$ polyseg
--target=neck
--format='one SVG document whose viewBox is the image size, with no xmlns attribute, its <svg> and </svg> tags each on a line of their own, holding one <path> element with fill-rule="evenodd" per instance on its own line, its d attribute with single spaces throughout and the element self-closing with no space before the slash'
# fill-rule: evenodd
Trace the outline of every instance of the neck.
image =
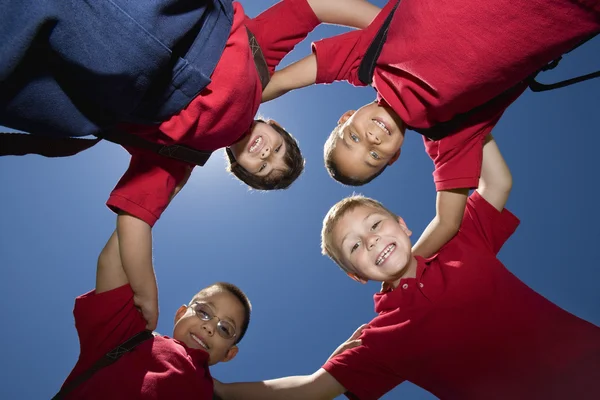
<svg viewBox="0 0 600 400">
<path fill-rule="evenodd" d="M 393 289 L 397 288 L 401 280 L 405 278 L 415 278 L 416 276 L 418 262 L 414 256 L 412 256 L 408 264 L 404 269 L 400 277 L 393 281 L 385 282 L 385 284 L 389 285 Z"/>
</svg>

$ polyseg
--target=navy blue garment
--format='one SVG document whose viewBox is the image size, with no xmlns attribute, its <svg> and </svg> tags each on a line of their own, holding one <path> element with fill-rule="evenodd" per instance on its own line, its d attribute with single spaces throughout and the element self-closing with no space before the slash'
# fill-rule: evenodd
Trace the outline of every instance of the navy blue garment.
<svg viewBox="0 0 600 400">
<path fill-rule="evenodd" d="M 119 122 L 158 123 L 181 110 L 206 86 L 226 44 L 233 21 L 233 0 L 0 0 L 0 124 L 31 133 L 53 136 L 84 136 L 96 133 Z"/>
</svg>

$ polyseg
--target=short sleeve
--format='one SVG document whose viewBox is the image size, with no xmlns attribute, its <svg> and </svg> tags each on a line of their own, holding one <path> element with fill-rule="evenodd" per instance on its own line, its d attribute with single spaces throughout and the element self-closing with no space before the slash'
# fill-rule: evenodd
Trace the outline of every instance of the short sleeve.
<svg viewBox="0 0 600 400">
<path fill-rule="evenodd" d="M 134 335 L 144 330 L 146 323 L 141 314 L 135 307 L 133 300 L 133 292 L 129 284 L 97 295 L 94 290 L 77 298 L 75 302 L 74 313 L 75 324 L 80 342 L 80 354 L 78 362 L 69 378 L 76 376 L 90 367 L 94 363 L 108 352 Z"/>
<path fill-rule="evenodd" d="M 494 254 L 498 253 L 504 244 L 516 230 L 520 222 L 516 216 L 506 209 L 499 211 L 482 197 L 476 190 L 468 199 L 463 219 L 460 230 L 460 235 L 467 235 L 482 241 Z"/>
<path fill-rule="evenodd" d="M 369 340 L 363 335 L 363 345 L 347 350 L 331 359 L 322 367 L 340 383 L 347 391 L 346 395 L 349 399 L 356 400 L 373 400 L 378 399 L 396 386 L 402 383 L 405 380 L 393 372 L 393 371 L 377 358 L 369 344 Z"/>
<path fill-rule="evenodd" d="M 246 18 L 245 23 L 246 27 L 253 33 L 257 40 L 265 57 L 271 74 L 273 74 L 277 66 L 285 56 L 317 26 L 321 23 L 306 0 L 284 0 L 277 3 L 254 18 Z"/>
<path fill-rule="evenodd" d="M 484 124 L 467 127 L 456 133 L 436 141 L 430 140 L 424 137 L 425 149 L 435 165 L 433 175 L 435 186 L 437 191 L 465 188 L 473 189 L 478 186 L 481 170 L 484 142 L 486 135 L 490 133 L 498 119 Z"/>
<path fill-rule="evenodd" d="M 312 48 L 317 60 L 317 72 L 316 83 L 321 84 L 332 83 L 336 81 L 346 81 L 355 86 L 365 86 L 358 78 L 358 70 L 365 51 L 361 51 L 361 44 L 364 40 L 364 33 L 360 30 L 345 33 L 340 35 L 314 42 Z"/>
<path fill-rule="evenodd" d="M 456 132 L 439 140 L 435 141 L 424 138 L 425 149 L 433 162 L 435 169 L 433 173 L 434 180 L 437 191 L 465 188 L 473 189 L 478 186 L 481 169 L 485 137 L 492 131 L 508 106 L 514 102 L 527 87 L 526 83 L 520 85 L 488 102 L 476 112 L 472 114 Z"/>
<path fill-rule="evenodd" d="M 151 153 L 144 150 L 134 149 L 128 149 L 132 155 L 129 167 L 112 192 L 107 202 L 107 206 L 116 212 L 120 210 L 130 214 L 153 226 L 166 208 L 177 185 L 185 175 L 188 164 Z"/>
</svg>

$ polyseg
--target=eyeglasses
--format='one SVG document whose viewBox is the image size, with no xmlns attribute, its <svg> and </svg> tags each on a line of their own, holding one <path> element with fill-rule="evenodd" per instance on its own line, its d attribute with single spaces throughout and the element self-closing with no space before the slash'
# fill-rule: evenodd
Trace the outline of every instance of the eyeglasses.
<svg viewBox="0 0 600 400">
<path fill-rule="evenodd" d="M 205 303 L 195 302 L 190 306 L 194 311 L 197 317 L 204 321 L 209 321 L 215 318 L 218 320 L 217 327 L 217 331 L 220 336 L 225 339 L 232 339 L 236 337 L 235 326 L 234 328 L 233 324 L 225 320 L 219 319 L 213 312 L 210 306 Z"/>
</svg>

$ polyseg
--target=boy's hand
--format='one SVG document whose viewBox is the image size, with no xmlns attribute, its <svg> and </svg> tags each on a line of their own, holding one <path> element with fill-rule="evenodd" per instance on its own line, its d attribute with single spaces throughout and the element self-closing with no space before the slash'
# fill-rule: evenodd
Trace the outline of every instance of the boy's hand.
<svg viewBox="0 0 600 400">
<path fill-rule="evenodd" d="M 146 329 L 153 331 L 155 330 L 157 326 L 159 310 L 158 309 L 158 301 L 157 297 L 151 298 L 145 298 L 134 293 L 134 303 L 138 309 L 139 309 L 147 323 L 146 325 Z"/>
<path fill-rule="evenodd" d="M 362 341 L 359 338 L 363 331 L 364 330 L 369 328 L 369 324 L 363 324 L 352 334 L 350 338 L 343 343 L 332 353 L 328 359 L 328 362 L 332 358 L 343 352 L 347 350 L 362 345 Z"/>
</svg>

